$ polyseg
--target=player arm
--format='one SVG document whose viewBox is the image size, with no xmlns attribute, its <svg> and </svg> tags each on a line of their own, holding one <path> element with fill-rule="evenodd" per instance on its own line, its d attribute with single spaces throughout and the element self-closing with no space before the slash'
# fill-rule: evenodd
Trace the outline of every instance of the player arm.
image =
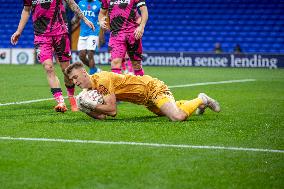
<svg viewBox="0 0 284 189">
<path fill-rule="evenodd" d="M 27 22 L 28 22 L 31 10 L 31 6 L 24 6 L 23 11 L 22 9 L 21 17 L 18 27 L 17 31 L 20 33 L 22 33 L 23 30 Z"/>
<path fill-rule="evenodd" d="M 73 15 L 75 16 L 71 19 L 71 24 L 72 28 L 71 26 L 72 33 L 80 24 L 80 21 L 79 23 L 80 19 L 77 15 Z"/>
<path fill-rule="evenodd" d="M 138 3 L 137 6 L 139 9 L 141 13 L 141 22 L 134 32 L 134 35 L 136 39 L 141 39 L 144 33 L 144 29 L 148 19 L 148 11 L 144 1 L 142 1 Z"/>
<path fill-rule="evenodd" d="M 22 11 L 21 18 L 19 22 L 18 27 L 16 31 L 11 37 L 11 43 L 14 45 L 16 45 L 20 36 L 21 36 L 21 34 L 25 26 L 28 21 L 30 14 L 31 10 L 31 6 L 24 6 L 24 7 Z"/>
<path fill-rule="evenodd" d="M 87 19 L 84 15 L 79 7 L 74 0 L 65 0 L 68 5 L 72 11 L 76 14 L 79 19 Z"/>
<path fill-rule="evenodd" d="M 147 6 L 141 6 L 139 9 L 141 13 L 141 19 L 140 26 L 144 28 L 143 29 L 145 28 L 148 18 L 148 13 Z"/>
<path fill-rule="evenodd" d="M 117 112 L 116 101 L 116 99 L 115 94 L 109 94 L 111 95 L 104 96 L 104 104 L 100 104 L 96 105 L 95 110 L 94 108 L 95 112 L 96 112 L 110 116 L 115 117 Z"/>
<path fill-rule="evenodd" d="M 68 5 L 73 12 L 78 16 L 78 18 L 83 20 L 86 24 L 87 25 L 94 30 L 94 26 L 93 23 L 88 20 L 84 15 L 80 8 L 76 3 L 74 0 L 65 0 Z"/>
<path fill-rule="evenodd" d="M 99 14 L 98 18 L 100 25 L 103 29 L 107 29 L 107 25 L 106 21 L 108 10 L 104 8 L 101 8 Z"/>
<path fill-rule="evenodd" d="M 102 120 L 106 118 L 106 115 L 105 114 L 97 113 L 93 111 L 86 113 L 87 115 L 93 118 L 97 119 Z"/>
</svg>

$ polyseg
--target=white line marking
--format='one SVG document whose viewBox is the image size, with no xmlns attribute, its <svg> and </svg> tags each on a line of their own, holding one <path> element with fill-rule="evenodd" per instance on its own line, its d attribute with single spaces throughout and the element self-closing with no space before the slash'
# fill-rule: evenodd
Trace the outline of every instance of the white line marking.
<svg viewBox="0 0 284 189">
<path fill-rule="evenodd" d="M 24 138 L 4 137 L 0 137 L 0 140 L 10 140 L 31 141 L 37 141 L 52 142 L 73 143 L 80 143 L 97 144 L 118 145 L 123 145 L 144 146 L 156 147 L 173 148 L 181 148 L 202 149 L 206 149 L 221 150 L 242 151 L 260 152 L 279 153 L 284 153 L 284 150 L 263 149 L 253 148 L 232 147 L 216 146 L 200 146 L 181 144 L 165 144 L 151 143 L 131 142 L 117 141 L 119 142 L 110 141 L 106 141 L 86 140 L 79 140 L 75 139 L 75 140 L 62 139 L 42 138 Z"/>
<path fill-rule="evenodd" d="M 189 84 L 179 85 L 169 86 L 169 88 L 173 88 L 188 87 L 197 86 L 210 85 L 223 84 L 234 83 L 249 82 L 256 81 L 256 79 L 244 79 L 240 80 L 231 80 L 225 81 L 211 82 L 197 83 Z"/>
<path fill-rule="evenodd" d="M 179 85 L 169 86 L 169 88 L 173 88 L 190 87 L 194 86 L 211 85 L 222 84 L 233 83 L 248 82 L 257 81 L 254 79 L 244 79 L 240 80 L 231 80 L 225 81 L 211 82 L 197 83 L 189 84 Z M 5 104 L 0 103 L 0 106 L 18 105 L 21 104 L 27 104 L 31 103 L 40 102 L 44 101 L 53 100 L 53 98 L 47 98 L 43 99 L 40 99 L 32 100 L 17 102 L 3 103 Z"/>
<path fill-rule="evenodd" d="M 14 102 L 2 104 L 0 104 L 0 106 L 16 105 L 21 104 L 26 104 L 38 102 L 52 100 L 55 98 L 44 98 L 46 99 L 41 99 L 31 100 L 18 102 Z"/>
<path fill-rule="evenodd" d="M 32 100 L 17 102 L 13 102 L 1 104 L 0 102 L 0 106 L 16 105 L 23 104 L 28 104 L 32 103 L 45 101 L 54 100 L 54 98 L 46 98 L 44 99 L 40 99 Z M 68 97 L 63 97 L 66 98 Z"/>
</svg>

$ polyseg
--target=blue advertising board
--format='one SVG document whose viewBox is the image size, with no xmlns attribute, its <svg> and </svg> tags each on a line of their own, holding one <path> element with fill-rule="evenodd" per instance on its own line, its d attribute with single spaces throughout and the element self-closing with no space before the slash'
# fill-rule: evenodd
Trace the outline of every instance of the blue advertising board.
<svg viewBox="0 0 284 189">
<path fill-rule="evenodd" d="M 154 66 L 174 66 L 197 67 L 219 67 L 242 68 L 264 68 L 275 69 L 284 67 L 284 54 L 263 54 L 259 53 L 245 54 L 223 54 L 201 53 L 195 53 L 177 52 L 173 53 L 165 52 L 144 52 L 143 57 L 143 65 Z M 95 62 L 98 64 L 110 64 L 110 56 L 108 52 L 100 52 L 95 55 Z M 79 61 L 78 52 L 74 51 L 72 54 L 72 58 L 73 62 Z"/>
<path fill-rule="evenodd" d="M 195 53 L 182 53 L 184 52 L 176 53 L 162 53 L 151 52 L 147 53 L 144 53 L 144 58 L 143 65 L 162 66 L 181 66 L 204 67 L 221 67 L 244 68 L 267 68 L 274 69 L 284 67 L 284 55 L 259 54 L 217 54 Z"/>
</svg>

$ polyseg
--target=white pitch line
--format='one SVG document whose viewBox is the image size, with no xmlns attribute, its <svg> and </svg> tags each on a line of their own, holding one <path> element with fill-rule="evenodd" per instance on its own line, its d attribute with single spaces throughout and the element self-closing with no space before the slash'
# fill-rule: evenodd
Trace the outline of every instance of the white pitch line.
<svg viewBox="0 0 284 189">
<path fill-rule="evenodd" d="M 169 86 L 169 88 L 173 88 L 190 87 L 194 86 L 211 85 L 223 84 L 232 83 L 248 82 L 257 81 L 254 79 L 244 79 L 240 80 L 231 80 L 223 81 L 211 82 L 197 83 L 189 84 L 179 85 Z M 40 102 L 44 101 L 53 100 L 53 98 L 47 98 L 43 99 L 40 99 L 24 101 L 17 102 L 3 103 L 5 104 L 0 103 L 0 106 L 16 105 L 23 104 L 27 104 L 31 103 Z"/>
<path fill-rule="evenodd" d="M 197 83 L 189 84 L 179 85 L 169 86 L 169 88 L 173 88 L 188 87 L 197 86 L 210 85 L 223 84 L 234 83 L 249 82 L 256 81 L 256 79 L 244 79 L 240 80 L 229 80 L 225 81 L 209 82 Z"/>
<path fill-rule="evenodd" d="M 0 106 L 4 106 L 15 105 L 24 104 L 28 104 L 32 103 L 45 101 L 54 100 L 54 98 L 46 98 L 44 99 L 29 100 L 27 101 L 13 102 L 1 104 L 0 102 Z M 68 97 L 63 97 L 66 98 Z"/>
<path fill-rule="evenodd" d="M 86 140 L 79 140 L 75 139 L 75 140 L 66 139 L 62 139 L 42 138 L 24 138 L 4 137 L 0 137 L 0 140 L 6 140 L 33 141 L 53 142 L 72 143 L 77 143 L 92 144 L 96 144 L 117 145 L 125 145 L 140 146 L 168 148 L 182 148 L 201 149 L 220 150 L 241 151 L 259 152 L 278 153 L 284 153 L 284 150 L 265 149 L 251 148 L 234 147 L 216 146 L 198 146 L 194 145 L 178 144 L 168 144 L 150 143 L 132 142 L 116 141 L 118 142 L 110 141 L 106 141 Z"/>
<path fill-rule="evenodd" d="M 26 104 L 38 102 L 52 100 L 55 98 L 46 98 L 44 99 L 40 99 L 32 100 L 17 102 L 13 102 L 1 104 L 0 105 L 1 106 L 15 105 L 22 104 Z"/>
</svg>

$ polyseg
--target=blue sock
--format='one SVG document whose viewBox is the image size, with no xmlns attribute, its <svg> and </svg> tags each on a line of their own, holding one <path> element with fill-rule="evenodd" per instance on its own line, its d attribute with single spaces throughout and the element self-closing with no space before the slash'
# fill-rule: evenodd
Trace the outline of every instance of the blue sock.
<svg viewBox="0 0 284 189">
<path fill-rule="evenodd" d="M 90 69 L 90 73 L 89 71 L 90 75 L 97 73 L 95 72 L 97 72 L 97 68 L 95 67 L 91 68 Z"/>
</svg>

